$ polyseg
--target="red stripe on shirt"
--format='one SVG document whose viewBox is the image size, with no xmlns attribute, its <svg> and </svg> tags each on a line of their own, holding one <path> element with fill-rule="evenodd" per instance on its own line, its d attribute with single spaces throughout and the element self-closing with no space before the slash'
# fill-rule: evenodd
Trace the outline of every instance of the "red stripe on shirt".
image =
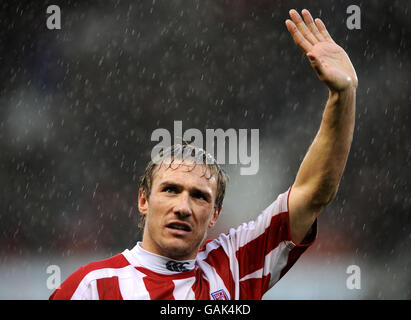
<svg viewBox="0 0 411 320">
<path fill-rule="evenodd" d="M 173 293 L 175 287 L 173 281 L 170 279 L 166 279 L 168 278 L 163 279 L 155 277 L 156 278 L 146 276 L 143 279 L 146 288 L 150 296 L 151 301 L 152 300 L 175 300 Z"/>
<path fill-rule="evenodd" d="M 195 281 L 192 287 L 192 289 L 195 295 L 195 299 L 198 300 L 210 300 L 210 289 L 209 282 L 208 280 L 204 278 L 202 270 L 198 269 L 197 267 L 195 277 Z"/>
<path fill-rule="evenodd" d="M 117 255 L 112 257 L 104 260 L 90 263 L 80 268 L 72 274 L 63 282 L 59 288 L 55 290 L 48 300 L 70 300 L 77 288 L 80 283 L 86 275 L 92 271 L 105 268 L 122 268 L 128 266 L 130 264 L 121 253 Z"/>
<path fill-rule="evenodd" d="M 157 273 L 143 267 L 134 267 L 139 271 L 147 275 L 142 279 L 148 292 L 151 300 L 175 300 L 173 293 L 175 286 L 172 280 L 182 279 L 196 276 L 195 275 L 195 270 L 191 270 L 175 274 L 166 275 Z"/>
<path fill-rule="evenodd" d="M 117 276 L 113 276 L 115 277 L 97 279 L 97 287 L 99 298 L 99 300 L 123 300 L 119 286 L 119 281 Z"/>
<path fill-rule="evenodd" d="M 261 278 L 251 278 L 246 280 L 240 281 L 240 300 L 260 300 L 264 294 L 268 289 L 270 279 L 270 275 L 266 275 Z"/>
<path fill-rule="evenodd" d="M 206 262 L 215 269 L 217 273 L 223 281 L 225 286 L 229 292 L 231 299 L 235 298 L 235 284 L 230 267 L 230 263 L 229 258 L 224 251 L 222 247 L 219 247 L 209 252 L 207 257 L 204 261 Z"/>
<path fill-rule="evenodd" d="M 240 279 L 243 277 L 260 269 L 264 266 L 265 258 L 266 255 L 278 246 L 281 241 L 288 240 L 290 239 L 288 224 L 288 212 L 282 212 L 272 217 L 270 224 L 261 235 L 238 249 L 236 254 L 239 265 Z"/>
</svg>

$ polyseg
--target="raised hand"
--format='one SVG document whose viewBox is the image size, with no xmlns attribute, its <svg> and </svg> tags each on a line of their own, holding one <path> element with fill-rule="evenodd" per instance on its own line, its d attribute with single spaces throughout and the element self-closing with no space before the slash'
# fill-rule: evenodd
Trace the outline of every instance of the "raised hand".
<svg viewBox="0 0 411 320">
<path fill-rule="evenodd" d="M 329 34 L 323 22 L 318 18 L 314 21 L 309 11 L 305 9 L 302 12 L 303 20 L 296 10 L 292 9 L 289 13 L 292 20 L 287 19 L 285 23 L 288 30 L 293 38 L 294 42 L 301 48 L 308 58 L 312 66 L 316 72 L 320 80 L 325 83 L 330 90 L 338 91 L 342 91 L 349 88 L 357 88 L 358 82 L 355 70 L 346 52 L 338 45 L 334 41 Z"/>
</svg>

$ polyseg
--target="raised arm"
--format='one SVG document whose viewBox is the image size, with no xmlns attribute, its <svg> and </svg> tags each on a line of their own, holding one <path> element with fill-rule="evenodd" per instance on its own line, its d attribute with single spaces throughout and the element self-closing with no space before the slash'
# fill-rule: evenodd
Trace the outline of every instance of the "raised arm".
<svg viewBox="0 0 411 320">
<path fill-rule="evenodd" d="M 320 127 L 299 168 L 296 178 L 289 196 L 290 226 L 292 238 L 297 244 L 302 241 L 320 212 L 335 197 L 347 160 L 352 140 L 355 120 L 355 99 L 358 82 L 354 68 L 347 54 L 330 36 L 323 22 L 319 19 L 313 20 L 309 11 L 304 9 L 302 13 L 303 18 L 294 10 L 290 10 L 291 20 L 286 20 L 286 26 L 296 44 L 303 50 L 316 73 L 318 77 L 329 89 L 329 97 L 324 110 Z"/>
</svg>

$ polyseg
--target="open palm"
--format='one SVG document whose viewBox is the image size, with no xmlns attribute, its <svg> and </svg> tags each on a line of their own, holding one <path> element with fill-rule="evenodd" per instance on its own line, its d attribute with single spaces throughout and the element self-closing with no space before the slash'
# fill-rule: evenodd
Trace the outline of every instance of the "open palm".
<svg viewBox="0 0 411 320">
<path fill-rule="evenodd" d="M 338 46 L 330 36 L 323 22 L 318 18 L 314 21 L 309 11 L 304 9 L 302 13 L 304 20 L 300 16 L 297 11 L 293 9 L 290 13 L 291 20 L 286 19 L 286 25 L 288 30 L 296 43 L 306 54 L 312 66 L 316 72 L 320 80 L 324 82 L 331 90 L 341 91 L 351 87 L 357 88 L 358 82 L 355 70 L 346 52 L 339 46 Z"/>
</svg>

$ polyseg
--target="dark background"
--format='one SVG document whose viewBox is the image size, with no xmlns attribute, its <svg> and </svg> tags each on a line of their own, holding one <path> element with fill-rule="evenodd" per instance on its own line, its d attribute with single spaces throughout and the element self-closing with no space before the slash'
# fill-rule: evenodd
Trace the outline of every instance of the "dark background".
<svg viewBox="0 0 411 320">
<path fill-rule="evenodd" d="M 289 9 L 309 9 L 314 17 L 321 17 L 335 41 L 347 51 L 356 69 L 359 80 L 355 133 L 350 155 L 337 197 L 320 216 L 320 232 L 315 251 L 323 255 L 337 255 L 342 251 L 381 268 L 394 289 L 399 282 L 405 289 L 384 295 L 384 288 L 368 297 L 411 299 L 410 261 L 411 225 L 410 167 L 411 159 L 410 93 L 411 21 L 409 1 L 277 1 L 270 0 L 154 1 L 3 1 L 0 6 L 0 181 L 1 185 L 0 230 L 0 258 L 4 264 L 11 256 L 26 259 L 33 255 L 52 254 L 69 258 L 71 254 L 101 252 L 110 255 L 132 247 L 139 238 L 137 200 L 138 180 L 156 142 L 149 140 L 154 129 L 163 128 L 173 131 L 173 120 L 183 120 L 183 129 L 196 128 L 205 133 L 206 128 L 260 129 L 260 170 L 256 176 L 239 176 L 239 166 L 227 165 L 226 169 L 232 177 L 218 233 L 253 218 L 292 183 L 300 163 L 318 128 L 328 93 L 324 85 L 318 80 L 301 51 L 295 46 L 284 25 Z M 46 7 L 52 4 L 61 6 L 62 30 L 46 29 Z M 361 30 L 348 30 L 346 7 L 356 3 L 361 9 Z"/>
</svg>

